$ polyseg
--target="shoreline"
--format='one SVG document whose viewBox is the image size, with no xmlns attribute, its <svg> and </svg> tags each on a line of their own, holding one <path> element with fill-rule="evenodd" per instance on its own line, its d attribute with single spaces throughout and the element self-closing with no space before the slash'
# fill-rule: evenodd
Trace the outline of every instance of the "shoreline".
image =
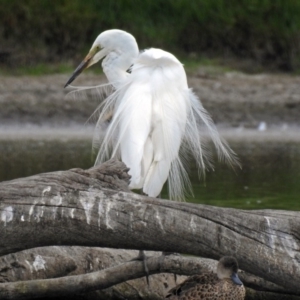
<svg viewBox="0 0 300 300">
<path fill-rule="evenodd" d="M 57 140 L 62 139 L 83 140 L 92 141 L 94 129 L 94 126 L 90 125 L 86 126 L 77 124 L 72 126 L 57 127 L 41 126 L 36 126 L 31 124 L 25 127 L 13 126 L 0 126 L 0 140 L 44 140 Z M 286 128 L 278 127 L 268 128 L 264 130 L 260 130 L 251 128 L 245 128 L 241 127 L 237 128 L 227 128 L 218 126 L 217 127 L 221 137 L 231 142 L 237 142 L 250 140 L 253 141 L 262 141 L 269 142 L 267 141 L 287 142 L 291 141 L 300 142 L 300 127 L 284 127 Z"/>
<path fill-rule="evenodd" d="M 289 128 L 300 127 L 300 76 L 269 74 L 250 75 L 234 72 L 217 72 L 213 69 L 202 67 L 188 76 L 189 85 L 199 97 L 204 107 L 209 113 L 218 127 L 238 129 L 238 128 L 257 129 L 261 124 L 265 124 L 266 128 Z M 76 93 L 75 96 L 68 94 L 71 90 L 62 88 L 70 74 L 56 74 L 41 76 L 0 76 L 0 126 L 13 127 L 43 126 L 57 128 L 75 126 L 91 126 L 96 116 L 89 121 L 90 117 L 101 102 L 101 96 L 97 91 Z M 98 75 L 86 72 L 75 81 L 76 86 L 95 86 L 106 83 L 104 75 Z"/>
</svg>

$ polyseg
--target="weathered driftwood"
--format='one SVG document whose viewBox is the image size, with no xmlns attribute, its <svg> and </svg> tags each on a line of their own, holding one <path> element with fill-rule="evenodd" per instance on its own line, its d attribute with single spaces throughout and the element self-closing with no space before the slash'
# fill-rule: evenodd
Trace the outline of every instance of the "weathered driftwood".
<svg viewBox="0 0 300 300">
<path fill-rule="evenodd" d="M 62 297 L 77 293 L 89 292 L 98 289 L 104 289 L 113 285 L 132 279 L 138 278 L 144 276 L 144 268 L 143 263 L 134 261 L 125 263 L 120 265 L 86 274 L 74 276 L 69 276 L 44 280 L 19 281 L 12 283 L 4 283 L 0 284 L 0 299 L 5 300 L 34 299 L 48 297 Z M 190 273 L 190 269 L 191 265 L 198 268 L 197 273 L 207 272 L 214 263 L 204 261 L 196 258 L 172 256 L 163 257 L 157 256 L 152 256 L 147 261 L 150 274 L 165 272 L 171 272 Z M 169 287 L 167 281 L 163 281 L 166 291 L 159 295 L 152 292 L 151 299 L 162 299 Z M 265 299 L 271 299 L 266 297 L 269 293 L 264 293 Z M 286 295 L 280 295 L 281 299 L 285 299 Z M 288 299 L 296 299 L 291 294 Z M 151 279 L 151 286 L 153 279 Z M 247 299 L 253 299 L 249 297 Z"/>
<path fill-rule="evenodd" d="M 138 251 L 134 250 L 73 246 L 48 246 L 29 249 L 5 255 L 0 258 L 0 283 L 5 282 L 11 282 L 28 280 L 43 279 L 89 273 L 112 267 L 131 260 L 138 256 Z M 189 257 L 189 260 L 180 261 L 180 257 L 177 257 L 173 272 L 179 274 L 193 275 L 216 270 L 217 260 L 195 257 Z M 240 270 L 240 276 L 245 284 L 255 289 L 263 289 L 269 291 L 282 293 L 286 291 L 283 288 Z M 160 256 L 162 252 L 147 251 L 146 256 Z M 153 281 L 153 277 L 151 277 L 151 282 Z"/>
<path fill-rule="evenodd" d="M 55 299 L 63 299 L 68 295 L 85 292 L 87 299 L 125 299 L 148 299 L 155 300 L 163 299 L 169 289 L 184 280 L 185 276 L 178 276 L 175 284 L 174 276 L 166 273 L 155 274 L 150 277 L 150 286 L 146 284 L 145 278 L 127 281 L 130 279 L 143 276 L 144 272 L 137 263 L 127 263 L 131 259 L 137 256 L 137 251 L 87 247 L 52 246 L 30 249 L 0 257 L 0 282 L 8 282 L 0 285 L 0 299 L 29 299 L 45 297 L 55 297 Z M 151 274 L 165 271 L 189 275 L 202 273 L 216 270 L 217 261 L 203 258 L 175 256 L 160 258 L 161 252 L 147 252 L 147 255 L 152 257 L 148 262 Z M 240 272 L 240 276 L 245 284 L 259 290 L 263 287 L 265 291 L 257 291 L 247 288 L 247 300 L 258 299 L 291 299 L 299 300 L 300 298 L 291 294 L 276 285 L 262 280 L 244 272 Z M 64 276 L 53 280 L 39 280 L 43 278 L 50 278 Z M 87 276 L 78 274 L 92 273 Z M 102 288 L 114 285 L 106 290 Z M 96 272 L 104 269 L 104 271 Z"/>
<path fill-rule="evenodd" d="M 85 171 L 78 169 L 62 172 L 51 173 L 0 183 L 0 207 L 1 211 L 0 224 L 0 255 L 39 246 L 56 245 L 68 245 L 101 246 L 118 248 L 172 251 L 214 258 L 218 258 L 223 255 L 232 255 L 237 258 L 242 269 L 284 287 L 292 293 L 300 294 L 299 280 L 300 276 L 299 259 L 299 240 L 300 230 L 299 213 L 295 212 L 266 210 L 262 211 L 246 211 L 175 202 L 146 197 L 128 192 L 127 183 L 129 179 L 126 168 L 121 163 L 112 161 L 100 167 Z"/>
<path fill-rule="evenodd" d="M 62 285 L 60 279 L 56 289 L 61 289 L 54 298 L 62 297 L 60 293 L 74 295 L 73 289 L 71 283 L 75 281 L 73 275 L 79 275 L 94 272 L 116 266 L 129 261 L 138 255 L 138 251 L 132 250 L 89 247 L 69 246 L 50 246 L 48 247 L 42 247 L 25 250 L 0 257 L 0 282 L 6 283 L 20 281 L 28 281 L 21 286 L 27 286 L 24 293 L 24 288 L 18 297 L 32 299 L 32 292 L 38 299 L 39 295 L 39 290 L 32 291 L 32 286 L 38 286 L 38 282 L 32 282 L 37 279 L 55 278 L 66 276 L 61 280 L 71 282 L 66 286 Z M 85 286 L 81 285 L 82 290 L 94 291 L 92 298 L 91 293 L 87 294 L 87 299 L 117 299 L 121 298 L 134 299 L 141 298 L 141 295 L 148 299 L 162 299 L 168 290 L 172 287 L 176 285 L 174 274 L 162 273 L 150 276 L 150 286 L 148 286 L 145 277 L 120 283 L 107 289 L 101 290 L 94 284 L 89 283 Z M 13 298 L 17 298 L 17 293 L 16 288 L 8 284 L 6 285 L 0 285 L 0 299 L 2 299 L 4 292 L 13 288 L 14 293 Z M 43 292 L 49 296 L 54 293 L 51 290 L 51 285 L 47 285 L 47 281 L 39 281 L 43 286 Z M 161 252 L 146 252 L 148 256 L 160 256 Z M 181 282 L 187 276 L 177 276 L 177 282 Z M 112 284 L 113 280 L 107 279 L 106 285 Z M 96 273 L 93 278 L 98 278 Z M 84 281 L 85 278 L 76 280 Z M 104 277 L 101 277 L 103 283 Z M 199 264 L 198 260 L 195 265 Z"/>
</svg>

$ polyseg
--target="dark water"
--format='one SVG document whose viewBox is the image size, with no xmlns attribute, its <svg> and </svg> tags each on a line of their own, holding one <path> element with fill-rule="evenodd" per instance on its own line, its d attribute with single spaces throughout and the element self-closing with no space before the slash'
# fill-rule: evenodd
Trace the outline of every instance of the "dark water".
<svg viewBox="0 0 300 300">
<path fill-rule="evenodd" d="M 187 200 L 194 202 L 212 205 L 250 209 L 257 209 L 266 208 L 300 210 L 300 141 L 292 141 L 268 140 L 260 139 L 255 141 L 242 139 L 229 142 L 239 157 L 243 168 L 234 170 L 223 164 L 215 163 L 215 172 L 208 172 L 205 181 L 197 179 L 197 172 L 193 172 L 192 180 L 195 197 Z M 40 173 L 59 170 L 64 170 L 76 167 L 83 168 L 90 168 L 93 164 L 90 137 L 79 139 L 36 139 L 24 138 L 15 140 L 3 138 L 0 142 L 0 181 L 8 180 Z M 163 197 L 167 197 L 164 192 Z"/>
<path fill-rule="evenodd" d="M 190 201 L 211 205 L 232 207 L 248 209 L 257 209 L 266 208 L 296 210 L 300 209 L 300 142 L 277 142 L 279 141 L 265 143 L 264 141 L 256 142 L 251 141 L 246 143 L 239 142 L 230 144 L 239 155 L 242 165 L 242 169 L 238 169 L 233 172 L 232 169 L 218 163 L 214 171 L 207 174 L 205 184 L 198 184 L 194 180 L 195 199 L 190 199 Z"/>
</svg>

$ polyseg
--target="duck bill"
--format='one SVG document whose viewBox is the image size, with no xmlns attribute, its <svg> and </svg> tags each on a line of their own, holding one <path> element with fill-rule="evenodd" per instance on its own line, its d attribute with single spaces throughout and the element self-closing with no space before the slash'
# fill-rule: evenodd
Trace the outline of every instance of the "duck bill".
<svg viewBox="0 0 300 300">
<path fill-rule="evenodd" d="M 237 285 L 243 285 L 243 284 L 239 278 L 237 274 L 238 273 L 233 273 L 231 277 L 232 281 Z"/>
<path fill-rule="evenodd" d="M 94 63 L 93 60 L 94 57 L 97 52 L 97 49 L 95 48 L 93 49 L 92 49 L 84 59 L 78 66 L 75 70 L 72 75 L 67 82 L 64 87 L 66 87 L 76 79 L 82 72 L 82 71 L 90 66 Z"/>
</svg>

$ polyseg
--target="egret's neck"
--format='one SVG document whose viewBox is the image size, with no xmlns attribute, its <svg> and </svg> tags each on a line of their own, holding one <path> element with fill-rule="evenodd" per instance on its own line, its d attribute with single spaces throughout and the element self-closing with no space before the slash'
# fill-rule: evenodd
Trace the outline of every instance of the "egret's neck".
<svg viewBox="0 0 300 300">
<path fill-rule="evenodd" d="M 122 53 L 110 52 L 105 58 L 102 63 L 103 70 L 109 82 L 116 88 L 118 88 L 127 77 L 129 74 L 127 71 L 132 65 L 135 59 L 138 55 L 138 49 L 137 51 L 129 53 Z"/>
</svg>

